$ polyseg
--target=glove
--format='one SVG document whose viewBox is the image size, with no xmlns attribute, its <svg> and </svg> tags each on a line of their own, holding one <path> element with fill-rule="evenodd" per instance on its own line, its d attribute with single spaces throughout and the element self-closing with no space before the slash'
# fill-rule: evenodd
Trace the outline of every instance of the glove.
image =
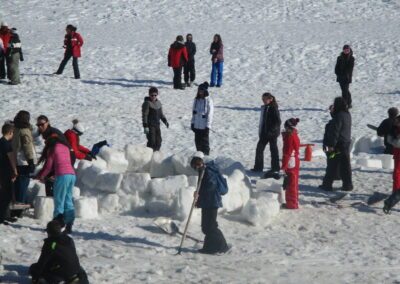
<svg viewBox="0 0 400 284">
<path fill-rule="evenodd" d="M 150 128 L 146 127 L 144 129 L 144 134 L 148 135 L 149 133 L 149 129 Z"/>
<path fill-rule="evenodd" d="M 89 152 L 85 157 L 84 159 L 90 161 L 92 161 L 93 158 Z"/>
<path fill-rule="evenodd" d="M 191 124 L 191 129 L 194 133 L 195 131 L 194 124 Z"/>
<path fill-rule="evenodd" d="M 89 152 L 89 155 L 93 158 L 91 159 L 97 160 L 96 156 L 91 152 Z"/>
<path fill-rule="evenodd" d="M 169 128 L 169 124 L 167 120 L 165 123 L 165 125 L 168 129 Z"/>
<path fill-rule="evenodd" d="M 29 173 L 34 173 L 35 169 L 35 165 L 33 159 L 32 159 L 28 161 L 28 165 Z"/>
</svg>

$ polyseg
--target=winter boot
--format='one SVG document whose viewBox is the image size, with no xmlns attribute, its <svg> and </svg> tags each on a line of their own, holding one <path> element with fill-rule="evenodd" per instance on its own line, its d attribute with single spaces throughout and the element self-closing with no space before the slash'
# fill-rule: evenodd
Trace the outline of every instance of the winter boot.
<svg viewBox="0 0 400 284">
<path fill-rule="evenodd" d="M 270 170 L 271 171 L 268 171 L 264 174 L 262 178 L 264 179 L 273 178 L 277 180 L 281 179 L 280 178 L 280 175 L 278 171 L 274 171 Z"/>
<path fill-rule="evenodd" d="M 384 205 L 383 210 L 385 214 L 389 214 L 391 210 L 400 200 L 400 190 L 397 190 L 392 193 L 389 198 L 388 198 L 384 201 Z"/>
<path fill-rule="evenodd" d="M 65 234 L 71 234 L 72 232 L 72 226 L 73 224 L 71 223 L 67 223 L 69 224 L 66 224 L 65 230 L 62 232 Z"/>
<path fill-rule="evenodd" d="M 59 214 L 52 220 L 57 220 L 60 224 L 62 228 L 66 226 L 65 225 L 63 214 Z"/>
</svg>

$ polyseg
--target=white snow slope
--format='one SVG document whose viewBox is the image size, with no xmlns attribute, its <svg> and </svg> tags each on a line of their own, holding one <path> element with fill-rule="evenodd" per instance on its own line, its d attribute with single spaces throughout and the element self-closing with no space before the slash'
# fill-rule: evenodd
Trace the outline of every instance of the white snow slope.
<svg viewBox="0 0 400 284">
<path fill-rule="evenodd" d="M 83 1 L 37 0 L 3 0 L 0 5 L 0 18 L 19 30 L 26 59 L 21 64 L 22 84 L 18 86 L 1 85 L 0 121 L 13 118 L 18 110 L 27 109 L 35 117 L 42 113 L 48 115 L 53 125 L 64 130 L 68 128 L 72 119 L 78 117 L 89 127 L 81 141 L 85 146 L 106 138 L 115 148 L 145 142 L 141 122 L 141 105 L 149 86 L 157 86 L 171 129 L 163 128 L 163 151 L 171 153 L 194 148 L 193 134 L 190 130 L 191 105 L 196 92 L 195 87 L 182 91 L 172 90 L 172 71 L 167 66 L 167 51 L 177 34 L 193 33 L 198 50 L 196 57 L 197 84 L 209 79 L 210 67 L 209 45 L 215 33 L 220 33 L 225 44 L 225 70 L 223 88 L 209 90 L 216 106 L 211 137 L 212 153 L 227 156 L 240 161 L 248 168 L 252 167 L 258 135 L 257 128 L 261 93 L 269 91 L 277 97 L 283 120 L 294 116 L 300 118 L 299 130 L 302 142 L 315 142 L 319 148 L 325 124 L 329 118 L 327 107 L 341 93 L 332 70 L 344 43 L 352 44 L 356 61 L 353 83 L 350 88 L 353 96 L 353 137 L 371 134 L 365 123 L 377 124 L 386 117 L 387 108 L 399 104 L 400 92 L 400 0 L 321 0 L 222 1 L 202 0 L 170 1 L 87 0 Z M 381 212 L 381 203 L 371 208 L 360 207 L 339 209 L 328 206 L 316 206 L 312 201 L 323 201 L 330 195 L 317 189 L 324 172 L 325 158 L 316 158 L 311 162 L 302 164 L 300 180 L 300 211 L 283 211 L 272 224 L 264 228 L 253 227 L 226 216 L 219 217 L 219 223 L 228 241 L 234 248 L 224 256 L 208 256 L 195 253 L 197 247 L 188 239 L 183 256 L 174 256 L 179 238 L 164 235 L 152 226 L 152 217 L 145 214 L 130 216 L 111 216 L 91 221 L 76 220 L 74 237 L 81 262 L 93 283 L 399 283 L 400 260 L 399 255 L 400 219 L 398 210 L 387 216 Z M 45 225 L 27 216 L 14 225 L 0 228 L 0 247 L 3 257 L 0 281 L 14 283 L 29 283 L 27 269 L 39 256 Z M 70 63 L 62 76 L 52 76 L 62 58 L 64 29 L 67 23 L 76 24 L 85 41 L 83 56 L 80 60 L 81 80 L 73 80 Z M 353 174 L 355 189 L 349 199 L 356 201 L 365 199 L 373 191 L 391 192 L 391 172 L 387 170 L 367 170 L 354 167 Z M 189 233 L 200 238 L 202 234 L 198 223 L 193 223 Z M 269 154 L 266 150 L 266 165 L 269 166 Z"/>
</svg>

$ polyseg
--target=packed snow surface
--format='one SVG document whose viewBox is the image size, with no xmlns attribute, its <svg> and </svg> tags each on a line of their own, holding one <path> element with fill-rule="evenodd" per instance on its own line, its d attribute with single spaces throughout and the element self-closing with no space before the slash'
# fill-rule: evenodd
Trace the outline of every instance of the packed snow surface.
<svg viewBox="0 0 400 284">
<path fill-rule="evenodd" d="M 398 283 L 400 218 L 398 208 L 390 215 L 383 215 L 381 202 L 371 207 L 361 206 L 338 208 L 322 204 L 331 194 L 317 190 L 325 169 L 325 158 L 320 151 L 324 126 L 330 118 L 327 109 L 340 90 L 333 73 L 334 65 L 343 45 L 349 43 L 353 49 L 356 63 L 350 88 L 353 98 L 353 139 L 376 135 L 365 124 L 377 125 L 385 118 L 388 107 L 398 106 L 400 95 L 400 0 L 335 0 L 314 1 L 280 0 L 218 1 L 212 0 L 164 1 L 91 0 L 85 1 L 16 0 L 1 2 L 0 19 L 19 29 L 25 60 L 21 64 L 22 84 L 17 86 L 0 85 L 1 102 L 0 121 L 13 118 L 19 109 L 29 110 L 33 118 L 46 113 L 52 125 L 64 130 L 70 127 L 72 118 L 79 118 L 88 127 L 80 142 L 87 147 L 106 138 L 120 157 L 128 153 L 127 159 L 116 159 L 109 153 L 101 153 L 102 160 L 94 165 L 80 164 L 80 167 L 93 167 L 78 180 L 88 187 L 96 190 L 96 181 L 91 178 L 111 171 L 106 166 L 112 163 L 117 169 L 108 189 L 117 186 L 124 171 L 141 167 L 149 171 L 152 155 L 145 150 L 136 159 L 130 154 L 135 150 L 124 146 L 145 143 L 141 118 L 141 105 L 150 85 L 156 86 L 170 127 L 161 127 L 163 139 L 162 150 L 167 156 L 194 151 L 194 136 L 190 129 L 191 109 L 196 87 L 178 91 L 172 89 L 172 72 L 167 66 L 167 49 L 178 34 L 192 33 L 197 46 L 196 62 L 197 84 L 209 79 L 210 67 L 209 45 L 215 32 L 221 34 L 224 44 L 225 65 L 223 87 L 209 90 L 215 106 L 214 121 L 210 135 L 212 156 L 224 156 L 240 162 L 248 169 L 252 168 L 258 135 L 259 110 L 262 93 L 269 91 L 277 97 L 283 120 L 293 117 L 300 117 L 299 133 L 302 143 L 315 143 L 314 151 L 319 152 L 311 162 L 302 162 L 300 174 L 300 211 L 281 210 L 279 214 L 261 226 L 253 226 L 243 220 L 240 210 L 219 215 L 218 222 L 227 240 L 234 247 L 227 254 L 220 256 L 201 255 L 195 251 L 202 246 L 187 239 L 182 256 L 174 256 L 180 239 L 164 234 L 153 225 L 154 216 L 145 211 L 134 214 L 115 214 L 113 206 L 123 201 L 127 207 L 139 205 L 142 192 L 123 190 L 124 196 L 109 192 L 99 198 L 80 197 L 77 208 L 82 217 L 76 220 L 73 236 L 81 262 L 93 283 Z M 10 227 L 0 226 L 0 281 L 11 283 L 29 283 L 27 268 L 39 257 L 46 221 L 33 219 L 33 214 Z M 378 158 L 373 139 L 365 138 L 353 154 L 353 180 L 355 189 L 343 202 L 363 201 L 374 191 L 391 192 L 391 161 Z M 65 26 L 70 23 L 76 24 L 85 41 L 80 61 L 81 80 L 73 80 L 71 62 L 62 76 L 52 76 L 63 56 L 62 46 Z M 165 163 L 186 176 L 192 176 L 184 166 L 185 158 L 179 155 L 166 161 L 159 155 L 156 172 L 166 170 Z M 253 207 L 261 200 L 251 197 L 246 214 L 248 220 L 260 223 L 256 216 L 270 216 L 271 211 Z M 186 204 L 178 215 L 183 218 L 192 199 L 180 188 L 178 202 Z M 202 238 L 199 219 L 195 218 L 188 231 L 193 237 Z M 258 175 L 248 173 L 255 192 Z M 94 208 L 106 213 L 96 217 Z M 193 178 L 187 178 L 188 185 L 193 186 Z M 268 146 L 265 165 L 269 166 Z M 142 177 L 142 183 L 149 183 L 148 177 Z"/>
</svg>

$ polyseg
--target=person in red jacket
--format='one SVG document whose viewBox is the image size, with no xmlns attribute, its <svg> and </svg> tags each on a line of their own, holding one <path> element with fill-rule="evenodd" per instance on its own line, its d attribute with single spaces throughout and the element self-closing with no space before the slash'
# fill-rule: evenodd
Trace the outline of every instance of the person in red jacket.
<svg viewBox="0 0 400 284">
<path fill-rule="evenodd" d="M 298 185 L 300 162 L 299 157 L 299 153 L 300 141 L 297 133 L 296 126 L 299 121 L 299 118 L 291 118 L 286 121 L 284 125 L 285 129 L 282 133 L 283 139 L 283 146 L 282 169 L 286 175 L 284 185 L 286 201 L 286 209 L 298 209 Z"/>
<path fill-rule="evenodd" d="M 0 38 L 3 44 L 3 50 L 0 50 L 0 79 L 5 79 L 7 74 L 7 78 L 9 78 L 9 72 L 7 67 L 7 72 L 6 69 L 6 64 L 8 67 L 9 63 L 9 60 L 7 56 L 6 57 L 8 46 L 9 48 L 9 42 L 11 38 L 11 31 L 8 27 L 8 24 L 4 22 L 3 21 L 0 25 Z"/>
<path fill-rule="evenodd" d="M 89 149 L 81 145 L 80 146 L 80 141 L 79 137 L 83 134 L 85 130 L 82 124 L 76 119 L 75 119 L 71 122 L 73 123 L 73 127 L 65 132 L 64 135 L 69 143 L 74 153 L 76 158 L 80 160 L 84 160 L 83 159 L 91 161 L 93 158 Z"/>
<path fill-rule="evenodd" d="M 168 55 L 168 66 L 173 68 L 174 76 L 173 81 L 174 89 L 184 89 L 184 86 L 183 86 L 181 81 L 182 71 L 183 66 L 187 63 L 188 59 L 188 54 L 184 41 L 183 36 L 179 35 L 178 37 L 177 35 L 176 41 L 172 44 L 171 44 Z"/>
<path fill-rule="evenodd" d="M 81 57 L 81 47 L 84 43 L 81 35 L 75 31 L 78 29 L 74 26 L 69 24 L 66 28 L 66 33 L 64 41 L 64 45 L 65 51 L 64 58 L 60 64 L 59 68 L 55 74 L 59 75 L 63 73 L 64 68 L 71 57 L 73 58 L 73 65 L 74 75 L 75 79 L 80 79 L 80 75 L 78 63 L 78 58 Z"/>
</svg>

